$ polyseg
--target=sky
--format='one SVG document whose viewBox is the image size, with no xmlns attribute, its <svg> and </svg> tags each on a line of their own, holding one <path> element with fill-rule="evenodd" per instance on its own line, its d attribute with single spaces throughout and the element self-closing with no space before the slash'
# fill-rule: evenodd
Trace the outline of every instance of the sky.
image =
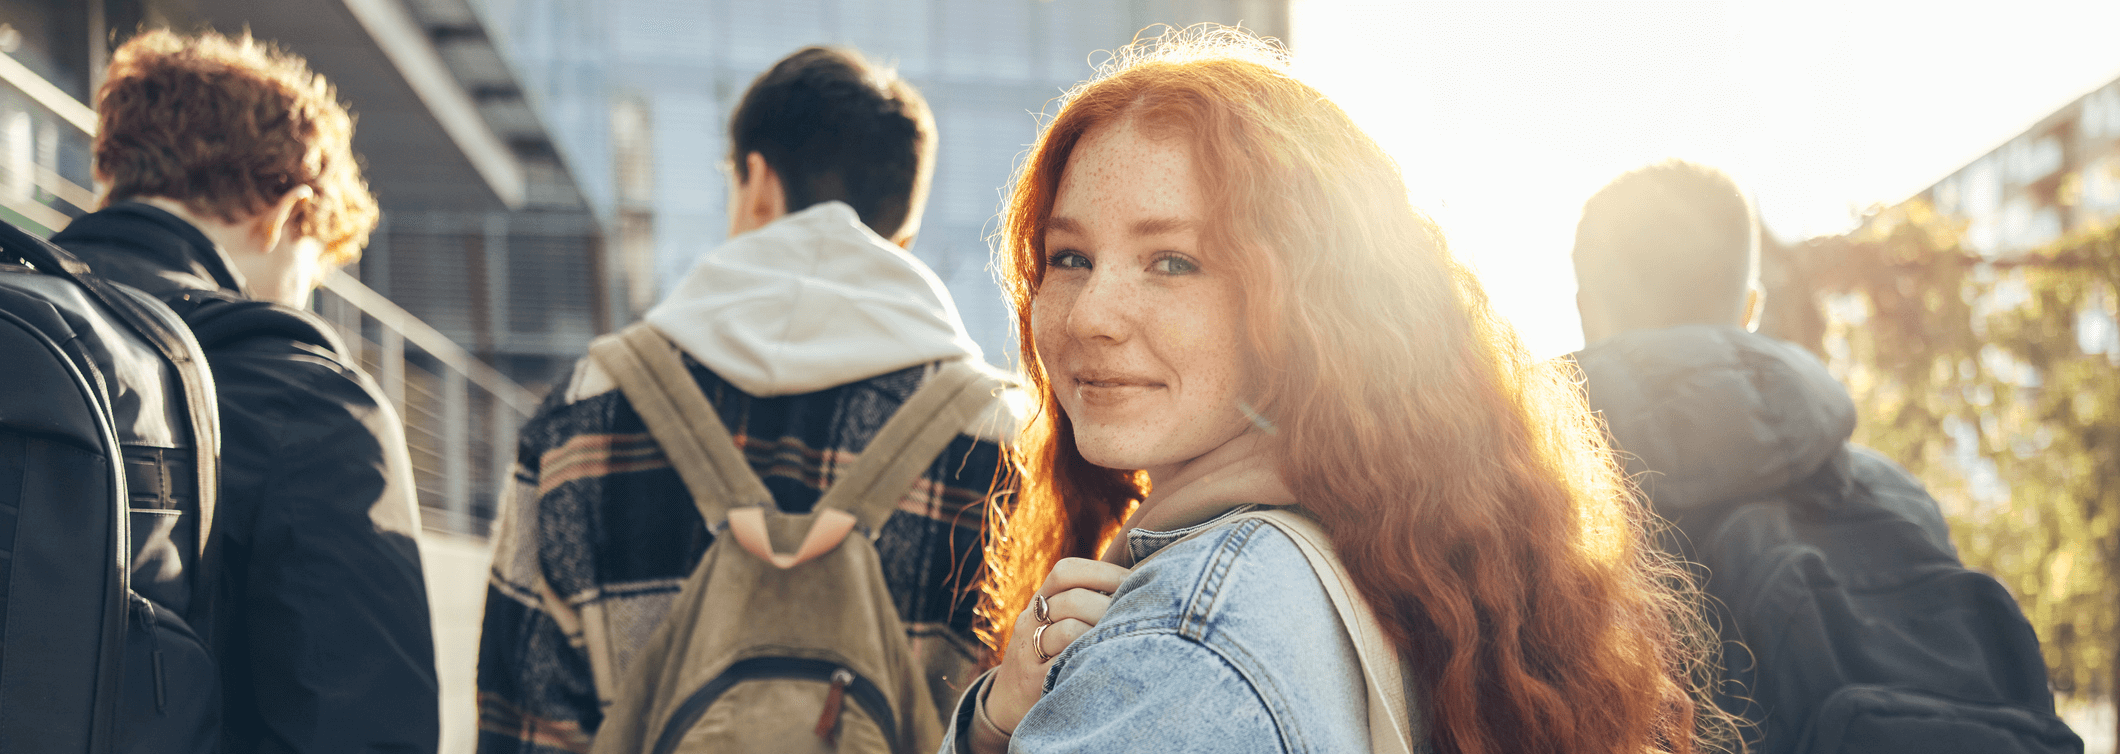
<svg viewBox="0 0 2120 754">
<path fill-rule="evenodd" d="M 1298 73 L 1337 101 L 1398 159 L 1415 201 L 1439 220 L 1455 252 L 1478 269 L 1498 307 L 1515 321 L 1535 355 L 1556 356 L 1581 347 L 1568 249 L 1581 203 L 1613 176 L 1669 156 L 1722 167 L 1751 192 L 1767 230 L 1788 241 L 1849 230 L 1864 207 L 1903 200 L 1994 148 L 2059 108 L 2120 76 L 2120 2 L 1904 3 L 1850 2 L 1366 2 L 1295 0 L 1291 38 Z"/>
</svg>

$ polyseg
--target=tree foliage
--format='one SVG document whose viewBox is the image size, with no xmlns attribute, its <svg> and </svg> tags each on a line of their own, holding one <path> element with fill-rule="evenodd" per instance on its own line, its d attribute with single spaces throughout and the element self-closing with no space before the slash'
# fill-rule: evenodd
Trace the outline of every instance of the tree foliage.
<svg viewBox="0 0 2120 754">
<path fill-rule="evenodd" d="M 2057 691 L 2083 696 L 2113 696 L 2116 689 L 2120 559 L 2120 331 L 2114 328 L 2120 281 L 2120 224 L 2080 232 L 2030 252 L 1986 257 L 1962 245 L 1963 225 L 1917 201 L 1875 212 L 1859 231 L 1787 247 L 1770 244 L 1763 263 L 1769 316 L 1762 330 L 1818 351 L 1849 388 L 1862 412 L 1855 440 L 1880 450 L 1923 479 L 1942 506 L 1966 564 L 1992 574 L 2013 590 L 2039 634 Z"/>
</svg>

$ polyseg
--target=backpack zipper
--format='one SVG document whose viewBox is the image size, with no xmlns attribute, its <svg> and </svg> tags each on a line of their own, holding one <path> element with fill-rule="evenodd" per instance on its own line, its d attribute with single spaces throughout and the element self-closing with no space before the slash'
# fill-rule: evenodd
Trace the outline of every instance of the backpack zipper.
<svg viewBox="0 0 2120 754">
<path fill-rule="evenodd" d="M 166 712 L 166 700 L 164 666 L 158 623 L 155 613 L 156 609 L 152 601 L 135 592 L 131 594 L 132 599 L 145 610 L 136 612 L 144 629 L 148 634 L 151 650 L 150 654 L 157 713 L 162 714 Z"/>
<path fill-rule="evenodd" d="M 686 698 L 674 711 L 650 750 L 651 754 L 671 754 L 682 741 L 685 732 L 703 716 L 712 703 L 738 683 L 753 680 L 784 679 L 813 680 L 834 685 L 834 691 L 829 693 L 826 702 L 826 711 L 835 727 L 838 716 L 832 708 L 834 699 L 850 696 L 880 729 L 886 742 L 896 751 L 899 745 L 896 723 L 884 694 L 874 683 L 843 666 L 824 660 L 781 657 L 757 657 L 737 662 Z M 821 717 L 819 727 L 820 735 L 830 732 Z"/>
<path fill-rule="evenodd" d="M 830 686 L 824 707 L 813 733 L 830 745 L 836 745 L 836 726 L 842 707 L 844 692 L 846 688 L 854 679 L 853 673 L 843 667 L 833 671 L 830 677 Z"/>
</svg>

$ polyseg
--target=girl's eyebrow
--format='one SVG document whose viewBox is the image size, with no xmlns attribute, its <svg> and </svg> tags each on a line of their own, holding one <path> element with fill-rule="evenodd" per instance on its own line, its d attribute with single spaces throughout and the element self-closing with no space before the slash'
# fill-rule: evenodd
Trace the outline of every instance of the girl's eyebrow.
<svg viewBox="0 0 2120 754">
<path fill-rule="evenodd" d="M 1195 229 L 1198 222 L 1188 219 L 1166 218 L 1151 218 L 1136 221 L 1132 228 L 1133 234 L 1139 236 L 1151 236 L 1177 233 Z"/>
<path fill-rule="evenodd" d="M 1174 218 L 1147 218 L 1135 222 L 1131 229 L 1134 236 L 1150 236 L 1172 234 L 1196 229 L 1198 224 L 1195 220 Z M 1047 220 L 1047 230 L 1079 234 L 1083 232 L 1080 223 L 1071 218 L 1062 216 L 1054 216 Z"/>
</svg>

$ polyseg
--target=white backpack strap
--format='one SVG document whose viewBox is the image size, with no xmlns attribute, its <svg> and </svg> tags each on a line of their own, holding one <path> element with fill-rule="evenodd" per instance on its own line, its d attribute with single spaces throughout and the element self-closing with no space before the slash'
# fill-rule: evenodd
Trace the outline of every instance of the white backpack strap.
<svg viewBox="0 0 2120 754">
<path fill-rule="evenodd" d="M 1257 517 L 1285 533 L 1297 546 L 1319 578 L 1355 648 L 1368 690 L 1368 715 L 1372 752 L 1379 754 L 1411 754 L 1417 749 L 1425 751 L 1428 732 L 1422 711 L 1412 701 L 1416 696 L 1405 683 L 1404 667 L 1367 602 L 1362 599 L 1324 530 L 1312 519 L 1286 508 L 1272 508 L 1250 511 L 1231 517 L 1231 521 Z"/>
</svg>

